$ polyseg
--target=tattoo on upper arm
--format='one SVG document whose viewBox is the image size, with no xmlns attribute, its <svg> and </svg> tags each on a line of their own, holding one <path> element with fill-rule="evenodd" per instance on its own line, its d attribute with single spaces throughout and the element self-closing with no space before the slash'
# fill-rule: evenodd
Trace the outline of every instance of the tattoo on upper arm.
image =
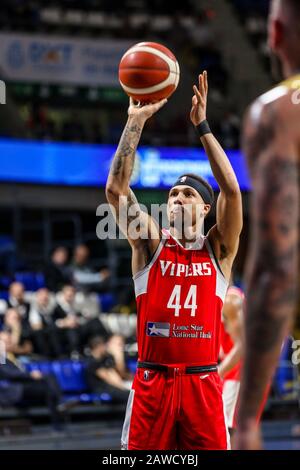
<svg viewBox="0 0 300 470">
<path fill-rule="evenodd" d="M 292 311 L 296 304 L 297 290 L 296 274 L 297 272 L 299 209 L 299 166 L 295 158 L 280 156 L 275 154 L 268 157 L 269 164 L 259 165 L 255 184 L 255 198 L 252 210 L 254 229 L 252 245 L 250 250 L 249 259 L 253 260 L 253 264 L 249 274 L 249 314 L 247 320 L 250 343 L 256 341 L 256 351 L 266 352 L 275 347 L 283 328 L 287 321 L 286 312 Z"/>
</svg>

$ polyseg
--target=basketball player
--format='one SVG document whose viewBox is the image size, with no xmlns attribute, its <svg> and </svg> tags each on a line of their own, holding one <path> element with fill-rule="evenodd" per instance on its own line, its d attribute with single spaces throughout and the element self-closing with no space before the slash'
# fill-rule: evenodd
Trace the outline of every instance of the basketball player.
<svg viewBox="0 0 300 470">
<path fill-rule="evenodd" d="M 221 361 L 218 367 L 218 371 L 220 376 L 223 381 L 223 398 L 229 431 L 232 437 L 236 425 L 235 420 L 235 416 L 240 386 L 240 376 L 242 349 L 242 325 L 243 311 L 244 295 L 241 289 L 232 286 L 228 289 L 222 312 L 221 336 L 220 343 L 221 341 L 220 357 Z"/>
<path fill-rule="evenodd" d="M 229 281 L 233 262 L 237 252 L 242 224 L 242 207 L 240 190 L 234 172 L 226 155 L 210 131 L 206 118 L 206 109 L 208 88 L 207 73 L 199 75 L 199 87 L 194 86 L 194 95 L 192 100 L 191 121 L 198 131 L 220 189 L 217 205 L 216 224 L 204 238 L 202 234 L 204 220 L 212 208 L 213 200 L 213 191 L 209 184 L 199 176 L 187 174 L 179 177 L 170 191 L 168 201 L 169 231 L 161 231 L 155 221 L 141 210 L 133 217 L 132 210 L 137 201 L 129 185 L 134 163 L 136 150 L 146 121 L 165 104 L 166 100 L 145 106 L 136 106 L 131 100 L 128 120 L 113 161 L 107 183 L 106 192 L 108 200 L 115 210 L 118 223 L 127 236 L 132 249 L 132 266 L 138 313 L 138 367 L 128 402 L 122 437 L 122 448 L 134 450 L 204 449 L 226 449 L 230 446 L 224 413 L 220 378 L 217 371 L 220 332 L 221 312 Z M 146 228 L 149 234 L 148 238 L 131 236 L 129 226 L 134 218 L 139 218 L 140 231 Z M 191 217 L 191 225 L 181 234 L 179 221 L 186 211 Z M 121 213 L 124 207 L 131 213 L 125 225 Z M 192 240 L 189 234 L 195 226 L 198 231 Z"/>
<path fill-rule="evenodd" d="M 259 449 L 261 445 L 256 418 L 267 385 L 271 380 L 277 365 L 282 344 L 291 326 L 296 308 L 299 266 L 299 174 L 300 140 L 300 0 L 272 0 L 269 21 L 269 45 L 279 60 L 286 80 L 273 89 L 256 100 L 246 117 L 244 133 L 244 147 L 251 169 L 253 184 L 253 193 L 251 206 L 252 224 L 251 246 L 247 270 L 247 278 L 248 292 L 246 296 L 246 348 L 240 399 L 240 409 L 238 415 L 238 430 L 234 446 L 240 449 Z"/>
</svg>

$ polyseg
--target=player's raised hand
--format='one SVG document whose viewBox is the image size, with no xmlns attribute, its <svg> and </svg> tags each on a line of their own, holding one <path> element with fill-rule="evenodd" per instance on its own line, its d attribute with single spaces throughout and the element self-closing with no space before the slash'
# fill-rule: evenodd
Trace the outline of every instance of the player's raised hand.
<svg viewBox="0 0 300 470">
<path fill-rule="evenodd" d="M 199 87 L 193 86 L 194 95 L 192 99 L 192 107 L 190 115 L 191 120 L 194 126 L 198 126 L 200 123 L 206 119 L 207 102 L 208 90 L 208 82 L 207 71 L 205 71 L 199 75 Z"/>
<path fill-rule="evenodd" d="M 158 111 L 166 104 L 168 100 L 164 99 L 155 103 L 147 104 L 136 103 L 131 97 L 130 100 L 130 105 L 128 109 L 128 116 L 131 117 L 135 117 L 144 122 L 148 120 L 151 117 Z"/>
</svg>

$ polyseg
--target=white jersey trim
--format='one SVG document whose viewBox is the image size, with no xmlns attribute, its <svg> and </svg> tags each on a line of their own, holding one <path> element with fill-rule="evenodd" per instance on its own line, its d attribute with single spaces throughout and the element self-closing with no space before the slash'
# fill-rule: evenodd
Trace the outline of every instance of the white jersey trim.
<svg viewBox="0 0 300 470">
<path fill-rule="evenodd" d="M 225 405 L 223 395 L 222 396 L 223 410 L 224 420 L 226 432 L 227 450 L 231 450 L 231 443 L 229 429 L 227 418 Z"/>
<path fill-rule="evenodd" d="M 134 393 L 135 393 L 134 389 L 131 389 L 128 400 L 126 410 L 125 418 L 122 431 L 121 442 L 121 449 L 124 450 L 128 450 L 129 441 L 129 437 L 131 420 L 133 405 L 134 397 Z"/>
<path fill-rule="evenodd" d="M 140 295 L 147 293 L 147 289 L 149 274 L 151 268 L 154 264 L 159 256 L 165 243 L 166 239 L 162 238 L 154 255 L 151 260 L 149 264 L 145 266 L 142 270 L 136 273 L 133 277 L 136 298 Z"/>
<path fill-rule="evenodd" d="M 221 270 L 216 261 L 215 256 L 209 241 L 207 237 L 205 239 L 205 245 L 207 249 L 210 256 L 210 258 L 216 271 L 216 296 L 218 296 L 222 301 L 224 303 L 229 284 Z"/>
</svg>

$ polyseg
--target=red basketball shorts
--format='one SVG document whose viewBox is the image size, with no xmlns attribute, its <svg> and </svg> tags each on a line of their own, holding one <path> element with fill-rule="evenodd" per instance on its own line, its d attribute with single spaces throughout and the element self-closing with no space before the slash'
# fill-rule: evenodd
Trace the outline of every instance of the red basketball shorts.
<svg viewBox="0 0 300 470">
<path fill-rule="evenodd" d="M 185 367 L 178 365 L 172 365 L 167 372 L 156 371 L 143 369 L 137 369 L 127 406 L 126 415 L 122 435 L 122 448 L 130 450 L 227 450 L 231 447 L 227 428 L 222 397 L 222 386 L 218 373 L 214 372 L 198 374 L 186 374 Z"/>
</svg>

